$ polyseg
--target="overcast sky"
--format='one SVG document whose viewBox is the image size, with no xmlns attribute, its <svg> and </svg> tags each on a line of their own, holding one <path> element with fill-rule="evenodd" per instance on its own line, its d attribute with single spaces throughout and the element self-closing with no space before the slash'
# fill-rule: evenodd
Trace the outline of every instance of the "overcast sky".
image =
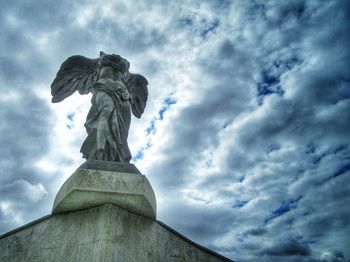
<svg viewBox="0 0 350 262">
<path fill-rule="evenodd" d="M 350 56 L 350 1 L 214 1 L 70 1 L 18 1 L 1 0 L 0 8 L 0 234 L 50 213 L 54 198 L 61 185 L 83 162 L 79 149 L 87 134 L 83 126 L 90 104 L 90 96 L 73 95 L 59 104 L 50 104 L 50 86 L 62 62 L 71 55 L 79 54 L 91 58 L 99 57 L 99 51 L 120 54 L 131 62 L 130 72 L 143 74 L 149 80 L 149 99 L 144 115 L 140 120 L 133 117 L 129 138 L 134 163 L 149 179 L 156 193 L 158 208 L 158 219 L 196 242 L 238 261 L 349 261 L 350 257 Z"/>
</svg>

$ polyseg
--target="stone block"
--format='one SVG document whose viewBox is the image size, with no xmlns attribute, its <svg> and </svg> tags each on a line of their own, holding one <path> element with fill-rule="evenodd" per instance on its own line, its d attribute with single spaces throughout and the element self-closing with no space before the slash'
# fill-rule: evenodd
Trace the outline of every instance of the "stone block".
<svg viewBox="0 0 350 262">
<path fill-rule="evenodd" d="M 68 212 L 47 216 L 34 222 L 0 236 L 0 262 L 7 262 L 21 261 L 26 262 L 48 261 L 63 262 L 71 261 L 78 262 L 94 262 L 98 261 L 115 262 L 148 262 L 181 261 L 222 262 L 231 260 L 220 255 L 191 241 L 166 225 L 158 221 L 129 212 L 112 204 L 106 204 L 88 209 Z"/>
<path fill-rule="evenodd" d="M 152 219 L 156 219 L 156 200 L 154 192 L 149 182 L 145 176 L 140 173 L 134 165 L 126 163 L 117 163 L 89 160 L 80 167 L 68 178 L 59 191 L 55 199 L 52 211 L 52 215 L 71 211 L 82 210 L 105 204 L 112 204 L 136 214 L 144 216 Z"/>
</svg>

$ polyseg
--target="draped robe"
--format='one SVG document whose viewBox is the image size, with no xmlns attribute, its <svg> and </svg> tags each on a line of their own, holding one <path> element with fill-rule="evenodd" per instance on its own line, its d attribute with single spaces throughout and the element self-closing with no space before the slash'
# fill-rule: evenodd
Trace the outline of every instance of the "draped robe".
<svg viewBox="0 0 350 262">
<path fill-rule="evenodd" d="M 127 140 L 131 117 L 131 112 L 130 95 L 120 71 L 117 77 L 109 75 L 101 77 L 93 86 L 93 95 L 91 101 L 92 105 L 88 114 L 85 125 L 88 135 L 81 148 L 81 152 L 84 158 L 89 159 L 123 162 L 129 162 L 131 158 L 131 154 L 128 145 Z"/>
</svg>

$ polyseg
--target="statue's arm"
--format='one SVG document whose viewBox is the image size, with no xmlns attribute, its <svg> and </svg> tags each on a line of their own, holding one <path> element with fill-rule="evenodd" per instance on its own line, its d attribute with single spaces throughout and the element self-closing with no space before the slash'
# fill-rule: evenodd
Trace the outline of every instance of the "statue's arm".
<svg viewBox="0 0 350 262">
<path fill-rule="evenodd" d="M 72 94 L 77 90 L 81 94 L 85 94 L 89 93 L 93 84 L 97 81 L 98 75 L 98 59 L 92 59 L 84 57 L 85 56 L 76 55 L 68 58 L 61 66 L 51 86 L 52 102 L 55 103 L 60 102 Z"/>
</svg>

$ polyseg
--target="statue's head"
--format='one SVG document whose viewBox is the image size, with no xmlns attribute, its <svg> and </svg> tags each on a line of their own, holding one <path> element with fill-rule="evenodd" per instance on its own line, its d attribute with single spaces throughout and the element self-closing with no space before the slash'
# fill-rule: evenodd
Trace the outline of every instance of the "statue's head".
<svg viewBox="0 0 350 262">
<path fill-rule="evenodd" d="M 100 51 L 99 65 L 100 67 L 107 66 L 112 67 L 124 73 L 124 74 L 127 73 L 130 67 L 130 63 L 124 58 L 123 59 L 120 55 L 112 54 L 107 54 L 102 51 Z"/>
</svg>

